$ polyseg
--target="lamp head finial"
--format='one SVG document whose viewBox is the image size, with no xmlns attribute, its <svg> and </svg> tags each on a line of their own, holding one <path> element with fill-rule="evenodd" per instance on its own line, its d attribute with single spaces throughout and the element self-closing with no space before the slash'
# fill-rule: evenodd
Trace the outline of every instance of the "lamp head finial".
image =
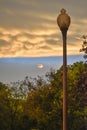
<svg viewBox="0 0 87 130">
<path fill-rule="evenodd" d="M 66 12 L 66 11 L 63 7 L 60 12 L 62 13 L 60 14 L 65 14 Z"/>
</svg>

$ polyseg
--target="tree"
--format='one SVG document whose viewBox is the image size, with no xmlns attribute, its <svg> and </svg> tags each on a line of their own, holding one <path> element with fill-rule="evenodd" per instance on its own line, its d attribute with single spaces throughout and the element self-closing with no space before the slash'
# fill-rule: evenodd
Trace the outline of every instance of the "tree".
<svg viewBox="0 0 87 130">
<path fill-rule="evenodd" d="M 62 77 L 62 66 L 56 73 L 54 72 L 48 73 L 47 75 L 49 78 L 49 84 L 46 85 L 42 87 L 35 87 L 38 89 L 31 91 L 28 95 L 27 100 L 24 108 L 27 114 L 31 119 L 36 120 L 37 124 L 36 128 L 43 130 L 48 130 L 52 129 L 53 130 L 60 129 L 58 130 L 62 129 Z M 84 97 L 86 97 L 86 93 L 87 94 L 85 90 L 84 77 L 85 72 L 87 72 L 87 68 L 83 62 L 78 62 L 71 65 L 70 65 L 66 68 L 68 68 L 68 128 L 71 130 L 77 130 L 77 126 L 79 130 L 84 127 L 86 121 L 86 117 L 84 120 L 85 114 L 87 110 L 84 103 Z M 81 124 L 83 125 L 78 125 Z"/>
<path fill-rule="evenodd" d="M 82 48 L 81 47 L 80 51 L 85 53 L 84 56 L 85 59 L 87 59 L 87 35 L 83 35 L 82 39 L 83 37 L 83 41 Z M 86 62 L 87 62 L 87 61 L 86 60 Z"/>
<path fill-rule="evenodd" d="M 1 130 L 30 130 L 34 129 L 41 130 L 57 130 L 57 129 L 61 130 L 62 128 L 62 100 L 63 96 L 62 91 L 63 71 L 63 67 L 62 67 L 57 70 L 57 72 L 52 71 L 48 73 L 47 74 L 48 79 L 47 80 L 47 84 L 41 77 L 35 78 L 31 83 L 27 76 L 24 81 L 16 83 L 13 83 L 11 87 L 6 86 L 2 83 L 0 83 L 0 127 Z M 77 130 L 77 126 L 79 130 L 85 130 L 85 125 L 87 121 L 87 115 L 86 117 L 87 109 L 87 90 L 87 64 L 82 62 L 77 62 L 72 65 L 68 65 L 67 67 L 68 77 L 67 94 L 68 104 L 68 129 L 71 130 Z"/>
<path fill-rule="evenodd" d="M 14 96 L 12 91 L 13 90 L 9 88 L 9 87 L 2 83 L 0 83 L 0 129 L 3 130 L 20 130 L 18 129 L 18 125 L 20 118 L 21 114 L 23 111 L 22 107 L 23 103 L 23 100 L 19 98 Z"/>
<path fill-rule="evenodd" d="M 10 128 L 10 126 L 9 113 L 10 115 L 8 106 L 9 102 L 9 95 L 10 95 L 8 87 L 4 84 L 0 82 L 0 129 L 3 130 L 9 130 Z"/>
<path fill-rule="evenodd" d="M 79 130 L 80 129 L 84 127 L 85 125 L 85 121 L 86 123 L 87 118 L 85 118 L 85 114 L 86 114 L 85 112 L 87 111 L 87 107 L 86 107 L 84 102 L 85 100 L 86 97 L 87 99 L 87 90 L 86 92 L 87 86 L 85 85 L 85 81 L 84 76 L 87 72 L 87 66 L 86 68 L 85 63 L 82 62 L 78 63 L 79 62 L 75 63 L 72 65 L 68 66 L 68 120 L 69 118 L 68 122 L 69 126 L 68 124 L 70 130 L 77 130 L 77 126 Z"/>
</svg>

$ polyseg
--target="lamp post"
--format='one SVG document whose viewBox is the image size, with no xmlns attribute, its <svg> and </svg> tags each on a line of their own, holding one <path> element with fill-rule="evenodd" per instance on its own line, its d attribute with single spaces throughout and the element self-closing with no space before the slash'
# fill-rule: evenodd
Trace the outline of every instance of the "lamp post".
<svg viewBox="0 0 87 130">
<path fill-rule="evenodd" d="M 64 9 L 62 9 L 61 12 L 57 18 L 57 23 L 62 33 L 63 43 L 63 130 L 67 130 L 67 52 L 66 45 L 67 35 L 67 31 L 69 27 L 70 23 L 70 17 L 69 17 L 67 13 L 66 15 L 66 10 Z"/>
</svg>

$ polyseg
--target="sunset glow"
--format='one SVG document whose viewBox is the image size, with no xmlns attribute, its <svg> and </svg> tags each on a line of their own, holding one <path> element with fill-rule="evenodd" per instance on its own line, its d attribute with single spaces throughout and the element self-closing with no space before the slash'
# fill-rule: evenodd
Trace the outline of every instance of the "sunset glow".
<svg viewBox="0 0 87 130">
<path fill-rule="evenodd" d="M 64 7 L 67 11 L 68 13 L 71 17 L 71 24 L 68 32 L 68 36 L 67 45 L 68 55 L 75 54 L 79 54 L 79 48 L 80 50 L 82 44 L 82 40 L 80 39 L 82 35 L 86 34 L 87 30 L 87 25 L 86 27 L 87 19 L 86 14 L 87 10 L 86 5 L 87 5 L 87 1 L 86 0 L 83 2 L 79 2 L 81 3 L 78 7 L 78 4 L 79 0 L 75 1 L 76 0 L 72 1 L 67 0 L 67 2 L 65 1 L 58 2 L 57 0 L 53 1 L 44 1 L 40 0 L 34 1 L 27 1 L 21 0 L 14 1 L 8 0 L 6 1 L 4 0 L 0 2 L 0 12 L 1 17 L 0 24 L 0 57 L 31 57 L 50 56 L 58 56 L 62 55 L 62 42 L 61 33 L 57 25 L 56 19 L 59 14 L 61 8 Z M 78 39 L 75 38 L 78 37 Z"/>
</svg>

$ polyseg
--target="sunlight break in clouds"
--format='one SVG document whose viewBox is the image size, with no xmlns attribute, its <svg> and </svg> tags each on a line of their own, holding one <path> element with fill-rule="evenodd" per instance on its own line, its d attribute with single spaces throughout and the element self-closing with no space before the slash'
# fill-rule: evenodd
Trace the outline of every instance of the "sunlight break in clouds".
<svg viewBox="0 0 87 130">
<path fill-rule="evenodd" d="M 40 69 L 42 69 L 44 67 L 43 64 L 39 64 L 36 66 Z"/>
</svg>

